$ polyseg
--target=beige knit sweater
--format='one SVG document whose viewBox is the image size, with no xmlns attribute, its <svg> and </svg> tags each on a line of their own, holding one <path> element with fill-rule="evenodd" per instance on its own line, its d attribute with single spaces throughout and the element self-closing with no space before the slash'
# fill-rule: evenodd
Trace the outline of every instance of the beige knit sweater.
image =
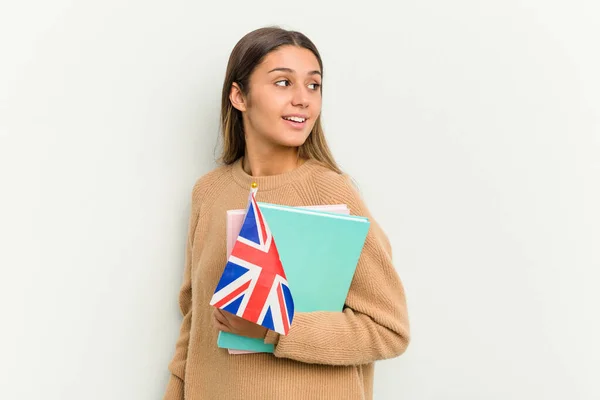
<svg viewBox="0 0 600 400">
<path fill-rule="evenodd" d="M 409 342 L 409 325 L 404 289 L 392 262 L 390 244 L 383 231 L 371 215 L 347 176 L 337 174 L 314 160 L 309 160 L 294 170 L 276 176 L 254 177 L 246 174 L 239 160 L 232 165 L 217 168 L 199 179 L 193 189 L 185 265 L 179 303 L 183 318 L 173 358 L 169 365 L 171 376 L 163 400 L 280 400 L 335 399 L 345 400 L 372 399 L 374 361 L 402 355 Z M 274 353 L 231 355 L 216 345 L 218 332 L 211 322 L 212 308 L 209 302 L 226 263 L 226 210 L 246 208 L 251 182 L 258 182 L 257 201 L 296 206 L 346 203 L 353 214 L 370 217 L 371 225 L 347 299 L 344 312 L 296 312 L 290 330 L 286 336 L 269 331 L 264 341 L 274 345 Z"/>
</svg>

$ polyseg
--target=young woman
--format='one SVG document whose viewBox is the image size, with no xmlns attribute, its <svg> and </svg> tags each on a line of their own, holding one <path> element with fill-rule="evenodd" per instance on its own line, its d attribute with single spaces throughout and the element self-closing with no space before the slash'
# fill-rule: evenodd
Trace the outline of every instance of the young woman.
<svg viewBox="0 0 600 400">
<path fill-rule="evenodd" d="M 242 38 L 232 51 L 227 68 L 222 95 L 221 123 L 223 144 L 222 165 L 199 179 L 193 188 L 184 277 L 179 299 L 183 319 L 173 358 L 169 365 L 171 374 L 164 400 L 222 400 L 371 399 L 373 386 L 373 362 L 402 355 L 409 342 L 409 325 L 403 286 L 392 263 L 390 244 L 385 234 L 374 220 L 347 176 L 340 171 L 328 148 L 320 121 L 322 98 L 323 63 L 315 45 L 303 34 L 274 27 L 255 30 Z M 353 214 L 370 217 L 371 225 L 352 283 L 343 312 L 327 312 L 295 313 L 290 331 L 285 336 L 208 305 L 226 263 L 225 210 L 246 208 L 252 182 L 258 183 L 257 200 L 295 206 L 346 203 Z M 231 355 L 216 345 L 219 330 L 259 339 L 274 346 L 274 353 Z"/>
</svg>

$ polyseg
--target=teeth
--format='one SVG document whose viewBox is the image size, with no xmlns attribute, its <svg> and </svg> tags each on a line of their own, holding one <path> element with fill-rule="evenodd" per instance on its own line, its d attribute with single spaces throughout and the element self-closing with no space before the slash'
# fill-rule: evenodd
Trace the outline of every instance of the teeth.
<svg viewBox="0 0 600 400">
<path fill-rule="evenodd" d="M 284 117 L 284 119 L 285 119 L 296 122 L 304 122 L 305 120 L 305 118 L 295 117 L 291 116 L 293 117 Z"/>
</svg>

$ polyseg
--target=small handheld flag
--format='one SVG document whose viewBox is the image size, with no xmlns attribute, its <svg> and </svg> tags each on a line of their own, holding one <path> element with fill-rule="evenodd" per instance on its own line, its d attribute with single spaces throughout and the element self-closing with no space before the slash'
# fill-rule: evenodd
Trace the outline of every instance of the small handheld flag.
<svg viewBox="0 0 600 400">
<path fill-rule="evenodd" d="M 275 242 L 267 223 L 258 206 L 255 196 L 257 185 L 253 183 L 243 224 L 213 295 L 209 304 L 284 335 L 288 333 L 294 314 L 294 306 L 292 297 Z"/>
</svg>

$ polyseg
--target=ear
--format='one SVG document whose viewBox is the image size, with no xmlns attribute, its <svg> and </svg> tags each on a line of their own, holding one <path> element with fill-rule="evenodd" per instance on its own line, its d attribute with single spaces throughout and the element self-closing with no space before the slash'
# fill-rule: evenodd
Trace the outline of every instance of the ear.
<svg viewBox="0 0 600 400">
<path fill-rule="evenodd" d="M 230 101 L 235 108 L 242 112 L 245 112 L 247 108 L 246 100 L 238 83 L 234 82 L 231 87 L 229 97 Z"/>
</svg>

